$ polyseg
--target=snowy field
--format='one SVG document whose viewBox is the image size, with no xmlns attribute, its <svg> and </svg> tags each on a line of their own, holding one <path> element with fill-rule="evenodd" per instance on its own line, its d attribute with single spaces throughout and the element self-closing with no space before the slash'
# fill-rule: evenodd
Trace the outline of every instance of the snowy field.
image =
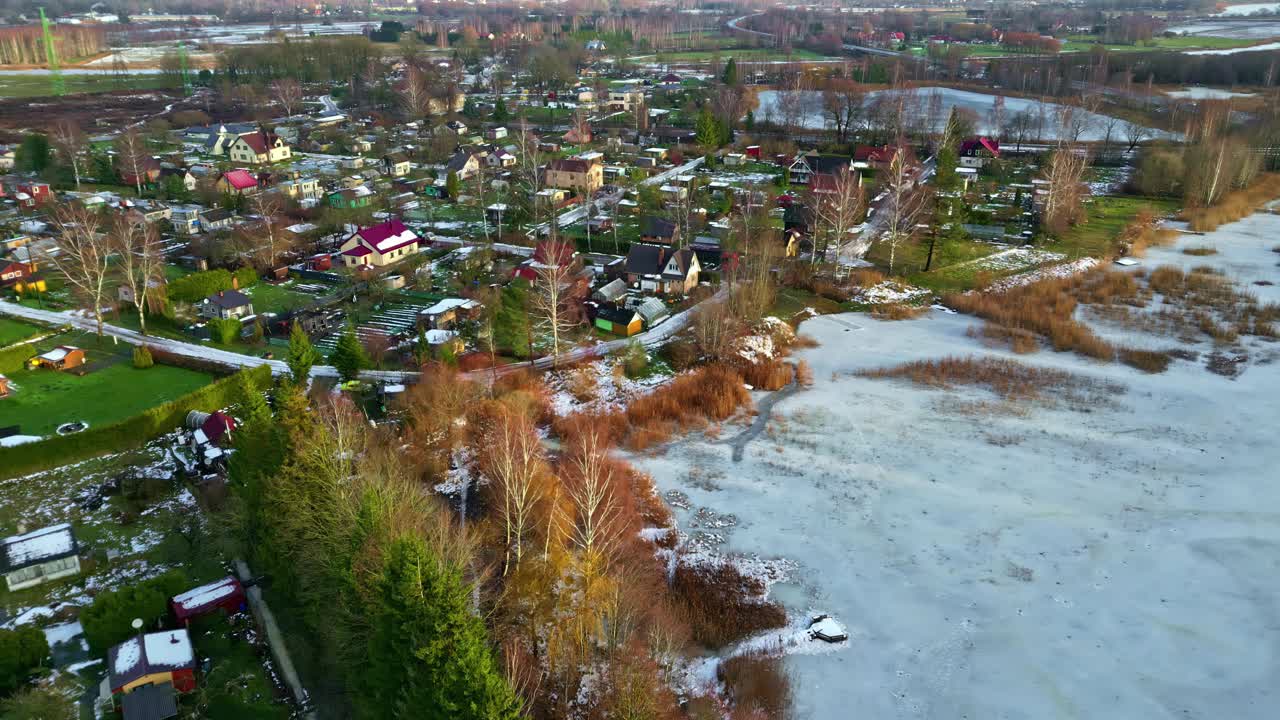
<svg viewBox="0 0 1280 720">
<path fill-rule="evenodd" d="M 952 107 L 968 110 L 976 115 L 978 132 L 993 133 L 990 116 L 996 95 L 937 87 L 923 87 L 915 90 L 922 112 L 931 93 L 936 92 L 942 97 L 942 111 L 936 132 L 942 130 Z M 1005 97 L 1004 119 L 1006 124 L 1015 115 L 1025 112 L 1039 118 L 1040 106 L 1044 105 L 1044 126 L 1039 139 L 1052 140 L 1059 136 L 1056 120 L 1060 105 L 1013 97 Z M 817 91 L 801 91 L 804 111 L 801 121 L 802 127 L 816 129 L 825 128 L 827 120 L 822 109 L 821 93 Z M 758 92 L 757 119 L 781 123 L 780 93 L 774 89 Z M 1105 137 L 1105 118 L 1101 115 L 1078 109 L 1074 111 L 1088 118 L 1088 123 L 1080 137 L 1083 141 L 1098 141 Z M 866 103 L 870 104 L 883 93 L 896 92 L 881 90 L 867 93 Z M 1113 137 L 1124 135 L 1128 123 L 1121 121 L 1113 131 Z"/>
<path fill-rule="evenodd" d="M 1280 3 L 1246 3 L 1228 6 L 1221 12 L 1214 15 L 1221 17 L 1235 17 L 1255 15 L 1260 13 L 1265 14 L 1275 14 L 1280 11 Z"/>
<path fill-rule="evenodd" d="M 1164 94 L 1170 97 L 1180 99 L 1205 100 L 1222 100 L 1235 98 L 1254 97 L 1255 93 L 1241 93 L 1217 88 L 1199 87 L 1189 87 L 1179 91 L 1168 91 Z"/>
<path fill-rule="evenodd" d="M 1280 20 L 1270 19 L 1258 20 L 1200 21 L 1170 27 L 1166 30 L 1171 33 L 1199 36 L 1207 36 L 1240 39 L 1262 39 L 1280 36 Z"/>
<path fill-rule="evenodd" d="M 1196 361 L 1177 360 L 1159 376 L 1050 351 L 1021 356 L 986 348 L 965 334 L 975 319 L 935 312 L 917 321 L 880 322 L 863 315 L 820 316 L 802 325 L 821 345 L 797 354 L 813 367 L 816 384 L 777 403 L 767 431 L 746 446 L 742 462 L 732 461 L 729 442 L 741 429 L 729 424 L 715 440 L 695 436 L 657 456 L 635 458 L 672 502 L 683 530 L 697 537 L 700 517 L 733 516 L 708 539 L 723 552 L 794 561 L 793 580 L 774 586 L 774 594 L 792 613 L 829 612 L 849 628 L 849 645 L 832 654 L 788 656 L 798 718 L 1030 718 L 1270 720 L 1280 705 L 1280 486 L 1275 481 L 1280 452 L 1273 433 L 1280 416 L 1280 344 L 1247 339 L 1248 365 L 1235 380 L 1209 373 L 1203 360 L 1211 345 L 1183 346 L 1202 353 Z M 1029 365 L 1066 371 L 1092 382 L 1088 400 L 1062 398 L 1014 404 L 979 389 L 931 390 L 902 381 L 853 377 L 860 370 L 956 355 L 1011 357 Z M 1259 215 L 1206 236 L 1182 236 L 1175 247 L 1150 251 L 1141 264 L 1214 265 L 1270 301 L 1278 300 L 1280 277 L 1280 217 Z M 1208 244 L 1218 255 L 1190 258 L 1181 248 Z M 1161 348 L 1176 344 L 1169 338 L 1146 341 Z"/>
</svg>

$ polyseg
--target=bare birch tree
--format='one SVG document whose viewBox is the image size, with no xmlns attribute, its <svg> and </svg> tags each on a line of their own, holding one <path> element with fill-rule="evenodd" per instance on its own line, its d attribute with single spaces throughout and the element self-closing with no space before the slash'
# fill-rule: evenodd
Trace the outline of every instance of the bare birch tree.
<svg viewBox="0 0 1280 720">
<path fill-rule="evenodd" d="M 888 245 L 890 252 L 888 273 L 894 273 L 897 250 L 911 238 L 918 220 L 923 214 L 927 204 L 927 194 L 916 182 L 916 174 L 903 149 L 904 145 L 900 144 L 885 173 L 884 199 L 879 211 L 884 219 L 884 231 L 882 241 Z"/>
<path fill-rule="evenodd" d="M 118 166 L 122 172 L 133 176 L 137 195 L 141 196 L 142 181 L 147 169 L 151 156 L 147 150 L 144 139 L 135 128 L 130 127 L 115 139 L 114 148 L 117 155 Z"/>
<path fill-rule="evenodd" d="M 398 89 L 399 102 L 406 117 L 412 121 L 422 121 L 431 115 L 431 108 L 432 100 L 431 89 L 424 73 L 417 66 L 410 65 Z"/>
<path fill-rule="evenodd" d="M 541 443 L 533 423 L 522 413 L 504 406 L 496 420 L 496 426 L 486 439 L 482 457 L 483 469 L 498 496 L 497 509 L 504 533 L 505 556 L 503 571 L 504 576 L 523 559 L 525 544 L 534 530 L 536 509 L 546 492 L 541 476 L 544 471 Z"/>
<path fill-rule="evenodd" d="M 141 334 L 147 335 L 146 316 L 149 301 L 153 301 L 164 276 L 164 255 L 158 232 L 150 224 L 123 215 L 118 217 L 112 229 L 111 238 L 114 242 L 114 248 L 119 258 L 118 263 L 122 286 L 127 288 L 138 315 Z"/>
<path fill-rule="evenodd" d="M 103 335 L 103 306 L 106 299 L 106 287 L 111 274 L 110 257 L 113 249 L 111 239 L 103 231 L 101 215 L 78 203 L 61 206 L 54 216 L 53 248 L 44 253 L 44 262 L 53 267 L 84 301 L 89 303 L 96 322 L 99 338 Z"/>
<path fill-rule="evenodd" d="M 569 244 L 558 240 L 553 233 L 543 245 L 545 258 L 535 266 L 536 282 L 530 297 L 530 304 L 538 327 L 549 334 L 552 345 L 552 367 L 557 366 L 561 337 L 578 324 L 580 314 L 574 306 L 574 270 L 572 260 L 572 249 Z"/>
<path fill-rule="evenodd" d="M 829 251 L 834 250 L 834 258 L 838 263 L 851 241 L 851 232 L 859 222 L 864 208 L 864 197 L 857 173 L 845 167 L 837 174 L 827 192 L 815 193 L 814 212 L 816 229 L 813 257 L 815 263 L 819 253 L 819 241 L 822 245 L 821 251 L 825 261 Z"/>
<path fill-rule="evenodd" d="M 1085 192 L 1082 182 L 1083 176 L 1088 164 L 1088 154 L 1081 148 L 1073 146 L 1065 146 L 1053 152 L 1045 167 L 1046 193 L 1043 212 L 1044 224 L 1051 232 L 1060 233 L 1078 221 L 1082 210 L 1082 204 Z"/>
<path fill-rule="evenodd" d="M 81 165 L 84 161 L 84 155 L 87 145 L 85 136 L 79 125 L 72 120 L 65 119 L 58 122 L 54 127 L 51 138 L 58 151 L 72 167 L 76 188 L 79 189 L 81 184 Z"/>
<path fill-rule="evenodd" d="M 588 429 L 575 441 L 569 464 L 570 471 L 565 478 L 567 490 L 573 509 L 573 525 L 570 539 L 582 552 L 589 574 L 606 571 L 609 559 L 619 539 L 620 503 L 613 490 L 614 478 L 605 447 L 596 431 Z"/>
<path fill-rule="evenodd" d="M 250 196 L 249 209 L 260 218 L 260 222 L 251 226 L 247 226 L 240 234 L 242 248 L 249 256 L 252 262 L 261 270 L 270 270 L 276 267 L 282 255 L 293 247 L 293 241 L 284 229 L 281 220 L 284 205 L 276 193 L 261 192 Z"/>
<path fill-rule="evenodd" d="M 287 118 L 291 119 L 294 111 L 302 100 L 302 91 L 299 82 L 292 78 L 280 78 L 271 82 L 270 91 L 277 103 L 282 106 L 286 113 Z"/>
</svg>

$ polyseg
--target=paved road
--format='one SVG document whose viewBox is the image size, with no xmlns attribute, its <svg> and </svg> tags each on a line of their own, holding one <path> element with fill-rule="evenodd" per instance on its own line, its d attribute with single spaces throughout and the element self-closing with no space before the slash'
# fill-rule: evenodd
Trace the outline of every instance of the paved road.
<svg viewBox="0 0 1280 720">
<path fill-rule="evenodd" d="M 136 331 L 104 323 L 104 334 L 133 345 L 145 345 L 178 355 L 204 361 L 211 361 L 231 367 L 271 366 L 273 375 L 289 373 L 285 361 L 274 360 L 217 349 L 206 345 L 141 334 Z M 566 364 L 607 355 L 625 347 L 634 339 L 649 348 L 660 345 L 688 325 L 692 318 L 692 309 L 673 315 L 653 328 L 629 338 L 622 338 L 589 346 L 576 347 L 555 357 L 546 356 L 529 363 L 506 365 L 499 368 L 496 374 L 505 374 L 527 368 L 545 369 L 557 364 Z M 67 325 L 91 332 L 97 330 L 93 317 L 86 317 L 79 311 L 58 312 L 32 308 L 0 300 L 0 315 L 8 315 L 52 325 Z M 413 371 L 384 371 L 368 370 L 360 373 L 364 380 L 395 382 L 414 382 L 421 374 Z M 339 375 L 335 367 L 324 365 L 312 366 L 311 377 L 335 378 Z M 486 380 L 494 374 L 492 370 L 485 369 L 468 373 L 473 379 Z M 727 294 L 727 287 L 723 286 L 714 296 L 705 302 L 720 302 Z"/>
<path fill-rule="evenodd" d="M 738 23 L 752 17 L 763 15 L 763 13 L 755 13 L 738 17 L 728 21 L 726 24 L 730 29 L 759 36 L 772 38 L 773 34 L 742 27 Z"/>
</svg>

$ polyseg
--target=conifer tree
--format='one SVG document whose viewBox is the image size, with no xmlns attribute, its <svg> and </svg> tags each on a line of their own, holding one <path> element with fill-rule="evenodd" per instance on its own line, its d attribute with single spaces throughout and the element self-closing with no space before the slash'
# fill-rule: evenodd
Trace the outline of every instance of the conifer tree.
<svg viewBox="0 0 1280 720">
<path fill-rule="evenodd" d="M 306 385 L 311 368 L 320 358 L 320 354 L 313 346 L 307 334 L 300 323 L 295 322 L 291 330 L 286 360 L 292 378 L 295 383 Z"/>
</svg>

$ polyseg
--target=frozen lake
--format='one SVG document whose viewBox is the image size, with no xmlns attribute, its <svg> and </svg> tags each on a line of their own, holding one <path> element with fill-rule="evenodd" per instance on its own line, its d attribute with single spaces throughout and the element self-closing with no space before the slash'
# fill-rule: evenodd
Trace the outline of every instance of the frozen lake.
<svg viewBox="0 0 1280 720">
<path fill-rule="evenodd" d="M 1280 20 L 1260 20 L 1208 21 L 1198 21 L 1170 27 L 1168 31 L 1180 34 L 1220 37 L 1242 39 L 1263 39 L 1280 36 Z"/>
<path fill-rule="evenodd" d="M 930 93 L 937 92 L 941 97 L 943 110 L 936 131 L 943 130 L 951 108 L 956 107 L 971 111 L 976 115 L 978 132 L 998 135 L 998 128 L 993 128 L 990 116 L 996 95 L 936 87 L 916 88 L 920 112 L 924 112 Z M 1041 140 L 1056 140 L 1060 132 L 1055 119 L 1062 105 L 1006 96 L 1004 116 L 1006 124 L 1014 115 L 1025 112 L 1039 119 L 1043 105 L 1044 127 L 1038 132 Z M 803 111 L 801 126 L 813 129 L 827 128 L 827 121 L 823 114 L 821 93 L 817 91 L 802 91 L 800 100 Z M 782 96 L 777 90 L 765 90 L 758 93 L 757 119 L 780 122 L 782 117 L 780 105 Z M 1086 118 L 1087 124 L 1079 139 L 1087 141 L 1101 140 L 1105 135 L 1104 116 L 1076 108 L 1074 112 Z M 877 90 L 867 94 L 866 104 L 874 103 L 877 98 L 897 91 Z M 1113 141 L 1123 137 L 1127 122 L 1120 120 L 1113 132 Z"/>
<path fill-rule="evenodd" d="M 1247 16 L 1261 13 L 1266 14 L 1275 14 L 1280 11 L 1280 3 L 1243 3 L 1245 4 L 1232 5 L 1228 6 L 1221 12 L 1215 16 L 1228 17 Z"/>
<path fill-rule="evenodd" d="M 928 390 L 900 381 L 851 377 L 853 371 L 951 355 L 1004 355 L 964 335 L 973 319 L 935 312 L 924 319 L 894 323 L 854 314 L 813 318 L 800 328 L 822 344 L 798 354 L 812 365 L 817 384 L 777 404 L 768 431 L 748 445 L 742 462 L 732 462 L 729 445 L 698 436 L 635 463 L 652 474 L 661 490 L 684 492 L 690 509 L 676 511 L 683 528 L 693 527 L 699 507 L 736 516 L 737 526 L 722 530 L 722 551 L 785 558 L 800 564 L 794 580 L 774 589 L 792 612 L 830 611 L 850 628 L 849 646 L 831 654 L 789 656 L 797 719 L 877 718 L 1178 720 L 1219 718 L 1271 720 L 1280 706 L 1280 488 L 1276 481 L 1280 455 L 1274 432 L 1280 417 L 1280 344 L 1249 341 L 1249 367 L 1234 381 L 1207 372 L 1203 362 L 1178 361 L 1157 376 L 1049 351 L 1011 358 L 1124 386 L 1086 407 L 1031 405 L 1019 412 L 995 411 L 994 396 L 977 390 Z M 1280 282 L 1275 253 L 1280 217 L 1257 216 L 1204 237 L 1185 236 L 1178 245 L 1213 245 L 1220 255 L 1189 258 L 1176 248 L 1151 251 L 1142 264 L 1216 265 L 1238 280 Z M 1274 301 L 1279 286 L 1254 286 Z"/>
</svg>

